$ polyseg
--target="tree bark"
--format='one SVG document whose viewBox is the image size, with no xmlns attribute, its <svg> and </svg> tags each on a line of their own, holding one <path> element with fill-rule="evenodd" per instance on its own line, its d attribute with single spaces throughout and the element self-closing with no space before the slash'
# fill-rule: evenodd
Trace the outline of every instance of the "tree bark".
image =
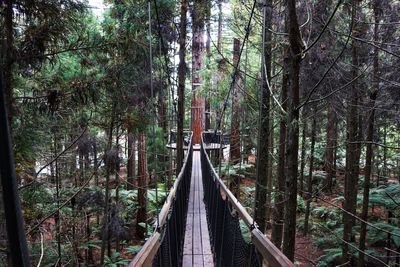
<svg viewBox="0 0 400 267">
<path fill-rule="evenodd" d="M 147 218 L 147 213 L 146 215 L 147 207 L 147 184 L 148 180 L 147 159 L 146 138 L 145 133 L 141 132 L 143 133 L 139 133 L 138 140 L 138 182 L 138 207 L 136 223 L 137 223 L 136 228 L 136 237 L 139 239 L 144 239 L 146 231 L 146 228 L 139 224 L 146 224 Z"/>
<path fill-rule="evenodd" d="M 127 132 L 128 138 L 128 151 L 127 170 L 127 190 L 132 190 L 134 189 L 134 185 L 135 167 L 135 152 L 136 154 L 135 147 L 135 137 L 132 130 L 132 127 L 128 127 L 128 134 Z"/>
<path fill-rule="evenodd" d="M 286 203 L 284 219 L 285 223 L 284 227 L 283 242 L 283 252 L 290 260 L 294 260 L 296 225 L 297 191 L 298 163 L 299 135 L 299 93 L 300 91 L 299 78 L 301 59 L 301 53 L 304 46 L 301 37 L 297 16 L 295 0 L 287 0 L 287 8 L 289 23 L 290 64 L 290 84 L 288 98 L 289 102 L 288 109 L 288 131 L 286 153 L 286 166 L 287 170 L 286 185 Z"/>
<path fill-rule="evenodd" d="M 270 155 L 274 155 L 274 116 L 270 116 L 270 124 L 269 141 L 268 145 L 270 154 L 268 159 L 267 176 L 267 190 L 266 203 L 268 203 L 266 211 L 266 225 L 267 229 L 271 229 L 272 209 L 272 203 L 273 181 L 273 157 Z M 273 102 L 271 97 L 270 99 L 271 104 L 271 108 L 273 111 Z"/>
<path fill-rule="evenodd" d="M 306 147 L 307 127 L 307 123 L 305 114 L 303 111 L 303 116 L 302 123 L 303 121 L 302 134 L 301 154 L 300 159 L 300 177 L 299 182 L 300 190 L 300 194 L 303 194 L 304 192 L 304 171 L 306 163 Z"/>
<path fill-rule="evenodd" d="M 208 0 L 195 0 L 193 4 L 192 19 L 193 38 L 192 39 L 192 93 L 191 116 L 191 128 L 193 132 L 193 144 L 200 144 L 201 140 L 201 134 L 205 128 L 205 100 L 198 90 L 201 86 L 203 81 L 202 81 L 200 73 L 204 66 L 204 56 L 205 52 L 204 37 L 205 16 Z"/>
<path fill-rule="evenodd" d="M 109 209 L 110 191 L 109 187 L 110 177 L 112 170 L 111 166 L 106 165 L 105 184 L 105 200 L 103 218 L 103 230 L 102 234 L 101 257 L 101 263 L 103 266 L 104 262 L 106 245 L 109 243 L 109 230 L 108 232 L 109 224 Z M 114 101 L 112 109 L 112 111 L 110 123 L 108 131 L 108 141 L 107 145 L 106 152 L 110 151 L 112 147 L 112 143 L 113 131 L 115 122 L 116 110 L 116 101 Z"/>
<path fill-rule="evenodd" d="M 210 71 L 211 51 L 211 36 L 210 38 L 211 30 L 211 9 L 212 7 L 211 0 L 207 0 L 206 16 L 205 21 L 206 19 L 206 30 L 207 34 L 206 45 L 206 51 L 207 61 L 206 59 L 207 70 Z M 209 99 L 209 94 L 208 94 L 206 99 L 205 100 L 205 128 L 204 130 L 206 131 L 211 128 L 211 107 Z M 211 88 L 211 75 L 207 75 L 207 82 L 206 80 L 207 89 Z"/>
<path fill-rule="evenodd" d="M 5 95 L 5 100 L 8 117 L 10 129 L 10 132 L 12 129 L 12 118 L 14 114 L 13 102 L 13 76 L 14 54 L 14 37 L 13 30 L 14 32 L 13 21 L 14 13 L 13 8 L 14 0 L 5 0 L 4 20 L 5 36 L 4 55 L 5 65 L 3 70 L 4 76 L 4 83 L 3 83 Z"/>
<path fill-rule="evenodd" d="M 347 263 L 351 265 L 351 255 L 349 252 L 348 242 L 351 242 L 354 238 L 352 231 L 355 221 L 354 217 L 350 214 L 355 214 L 356 210 L 357 184 L 358 177 L 359 163 L 357 160 L 358 154 L 358 144 L 356 143 L 358 134 L 359 122 L 357 104 L 358 106 L 358 89 L 357 82 L 354 81 L 351 87 L 351 91 L 347 103 L 348 104 L 347 111 L 347 133 L 346 156 L 345 176 L 344 195 L 344 200 L 343 207 L 347 212 L 343 213 L 343 226 L 344 224 L 343 237 L 342 257 L 343 264 Z M 358 58 L 357 43 L 353 39 L 352 44 L 352 78 L 355 79 L 358 73 Z M 358 0 L 353 0 L 352 5 L 351 18 L 352 28 L 354 32 L 353 35 L 357 36 L 359 35 L 356 28 L 357 25 L 356 20 L 358 16 L 359 2 Z"/>
<path fill-rule="evenodd" d="M 325 153 L 324 168 L 327 173 L 326 187 L 325 190 L 331 193 L 333 184 L 333 177 L 335 177 L 336 173 L 334 161 L 335 145 L 337 136 L 336 129 L 336 123 L 337 119 L 336 114 L 331 103 L 328 106 L 328 114 L 327 129 L 326 131 L 327 133 Z"/>
<path fill-rule="evenodd" d="M 222 53 L 222 21 L 223 17 L 222 8 L 222 4 L 223 0 L 218 0 L 218 25 L 217 42 L 217 50 Z"/>
<path fill-rule="evenodd" d="M 184 153 L 183 146 L 183 139 L 184 113 L 185 88 L 186 68 L 185 56 L 186 52 L 186 48 L 187 14 L 188 4 L 187 0 L 181 0 L 181 19 L 180 23 L 179 54 L 178 79 L 178 112 L 177 135 L 177 165 L 176 176 L 178 176 L 183 164 Z"/>
<path fill-rule="evenodd" d="M 232 165 L 238 164 L 240 162 L 241 156 L 240 127 L 240 121 L 241 111 L 240 104 L 241 96 L 242 79 L 241 75 L 238 72 L 233 89 L 232 112 L 231 118 L 230 141 L 230 161 Z M 239 61 L 240 47 L 240 40 L 234 37 L 233 52 L 233 65 L 237 65 Z M 240 189 L 240 175 L 235 175 L 234 181 L 232 181 L 230 187 L 235 196 L 238 197 Z"/>
<path fill-rule="evenodd" d="M 267 24 L 272 22 L 272 14 L 273 6 L 271 0 L 264 0 L 265 5 L 263 9 L 263 29 L 262 36 L 263 34 L 261 69 L 260 99 L 259 124 L 258 143 L 257 148 L 256 182 L 257 180 L 256 186 L 255 207 L 254 218 L 258 225 L 260 230 L 264 233 L 266 225 L 266 211 L 267 207 L 270 203 L 266 202 L 268 179 L 268 163 L 269 153 L 268 148 L 270 127 L 269 123 L 270 97 L 270 93 L 268 87 L 271 81 L 271 32 L 267 30 L 269 28 Z"/>
<path fill-rule="evenodd" d="M 316 119 L 314 115 L 312 125 L 311 142 L 310 155 L 309 172 L 307 182 L 306 206 L 304 225 L 304 235 L 307 235 L 309 230 L 309 224 L 310 208 L 312 197 L 312 183 L 314 160 L 314 153 L 316 138 Z"/>
<path fill-rule="evenodd" d="M 273 220 L 271 238 L 272 242 L 279 248 L 281 247 L 282 239 L 282 232 L 284 223 L 283 219 L 285 206 L 284 204 L 285 194 L 285 160 L 286 138 L 286 133 L 287 127 L 286 122 L 286 117 L 282 114 L 280 118 L 279 144 L 277 172 L 277 182 L 276 182 L 278 191 L 275 195 L 274 201 Z M 288 71 L 289 64 L 288 47 L 284 45 L 283 56 L 284 60 L 283 67 L 284 68 L 283 73 L 282 79 L 281 98 L 282 108 L 287 112 L 287 96 L 289 76 L 289 69 Z"/>
<path fill-rule="evenodd" d="M 365 258 L 364 253 L 366 246 L 365 242 L 366 242 L 367 225 L 362 221 L 367 221 L 368 219 L 369 197 L 370 183 L 372 171 L 373 149 L 372 145 L 374 134 L 375 112 L 375 103 L 379 89 L 379 50 L 376 46 L 374 49 L 373 68 L 373 87 L 370 93 L 370 113 L 368 119 L 367 137 L 366 140 L 367 143 L 366 148 L 366 155 L 364 172 L 365 177 L 364 180 L 363 203 L 361 217 L 361 225 L 359 243 L 359 248 L 361 252 L 359 253 L 358 264 L 359 267 L 364 267 L 365 263 Z M 379 26 L 378 24 L 380 20 L 379 0 L 375 0 L 373 8 L 374 12 L 374 41 L 378 43 L 379 33 Z"/>
</svg>

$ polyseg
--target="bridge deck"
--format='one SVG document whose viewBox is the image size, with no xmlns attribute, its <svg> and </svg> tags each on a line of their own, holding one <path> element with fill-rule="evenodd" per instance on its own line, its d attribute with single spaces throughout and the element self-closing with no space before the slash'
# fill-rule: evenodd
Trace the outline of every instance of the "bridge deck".
<svg viewBox="0 0 400 267">
<path fill-rule="evenodd" d="M 203 201 L 203 196 L 204 196 L 200 157 L 200 151 L 196 150 L 193 153 L 193 157 L 192 174 L 190 192 L 186 225 L 185 238 L 184 242 L 183 263 L 183 267 L 196 266 L 201 266 L 203 267 L 214 266 L 213 261 L 213 256 L 211 250 L 206 214 L 205 205 Z"/>
</svg>

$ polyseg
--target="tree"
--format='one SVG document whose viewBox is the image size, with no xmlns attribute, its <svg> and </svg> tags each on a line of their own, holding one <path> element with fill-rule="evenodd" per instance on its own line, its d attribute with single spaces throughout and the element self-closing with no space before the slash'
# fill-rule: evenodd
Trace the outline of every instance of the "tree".
<svg viewBox="0 0 400 267">
<path fill-rule="evenodd" d="M 181 168 L 182 168 L 184 155 L 183 144 L 183 131 L 185 116 L 184 107 L 186 71 L 186 65 L 185 61 L 186 49 L 187 13 L 188 4 L 186 0 L 182 0 L 181 4 L 180 17 L 181 20 L 180 23 L 179 53 L 178 79 L 178 106 L 177 141 L 177 173 L 179 173 Z"/>
<path fill-rule="evenodd" d="M 379 50 L 376 46 L 374 49 L 373 62 L 373 66 L 372 87 L 370 90 L 370 112 L 368 118 L 367 127 L 365 164 L 364 173 L 364 182 L 363 201 L 361 219 L 361 225 L 359 243 L 359 249 L 360 249 L 358 261 L 358 266 L 363 267 L 365 264 L 365 256 L 364 254 L 366 246 L 366 238 L 367 226 L 365 222 L 368 221 L 369 198 L 371 174 L 372 174 L 373 147 L 374 135 L 375 111 L 375 104 L 379 90 Z M 374 38 L 374 42 L 377 43 L 379 36 L 379 25 L 381 13 L 380 2 L 381 1 L 373 0 L 374 24 L 373 34 Z"/>
<path fill-rule="evenodd" d="M 234 165 L 239 163 L 241 158 L 241 150 L 240 127 L 240 115 L 241 111 L 240 107 L 241 95 L 241 89 L 243 85 L 242 80 L 240 72 L 236 77 L 232 92 L 233 96 L 232 103 L 231 130 L 230 139 L 230 162 Z M 233 61 L 234 66 L 238 66 L 239 62 L 240 50 L 240 40 L 235 38 L 233 48 Z M 238 175 L 237 175 L 234 180 L 231 184 L 231 189 L 234 193 L 237 198 L 239 196 L 240 188 L 240 179 Z"/>
<path fill-rule="evenodd" d="M 289 36 L 290 51 L 289 56 L 290 61 L 289 74 L 288 107 L 288 118 L 287 122 L 288 128 L 286 154 L 286 168 L 287 172 L 286 183 L 286 202 L 284 218 L 285 223 L 283 237 L 283 252 L 290 260 L 294 260 L 296 225 L 297 191 L 298 163 L 299 133 L 299 111 L 298 107 L 300 103 L 299 98 L 300 86 L 299 82 L 301 55 L 304 45 L 302 40 L 297 17 L 296 5 L 296 1 L 292 0 L 288 0 L 287 4 Z"/>
<path fill-rule="evenodd" d="M 201 134 L 205 127 L 205 100 L 199 91 L 202 84 L 202 80 L 200 72 L 204 66 L 205 45 L 204 42 L 205 16 L 207 14 L 208 0 L 194 0 L 192 14 L 192 28 L 193 32 L 192 45 L 192 92 L 191 115 L 191 128 L 193 132 L 193 144 L 200 144 L 201 140 Z"/>
<path fill-rule="evenodd" d="M 346 212 L 343 215 L 343 224 L 344 228 L 343 233 L 343 239 L 344 241 L 342 250 L 343 258 L 343 263 L 351 263 L 351 255 L 349 252 L 348 242 L 351 242 L 354 238 L 352 232 L 353 227 L 355 223 L 355 219 L 352 215 L 356 212 L 357 184 L 359 172 L 359 145 L 357 141 L 359 127 L 358 98 L 359 99 L 357 82 L 355 80 L 351 86 L 351 90 L 347 100 L 347 125 L 346 129 L 347 133 L 346 144 L 346 167 L 345 176 L 344 195 L 345 199 L 343 205 Z M 353 0 L 351 8 L 351 22 L 353 31 L 353 35 L 358 36 L 360 34 L 357 22 L 359 15 L 359 0 Z M 358 57 L 357 42 L 352 40 L 351 48 L 352 68 L 352 79 L 356 78 L 358 74 L 358 67 L 359 61 Z"/>
<path fill-rule="evenodd" d="M 254 218 L 260 227 L 261 231 L 265 231 L 266 223 L 266 216 L 267 206 L 271 203 L 266 203 L 267 199 L 268 173 L 269 144 L 270 130 L 269 120 L 270 98 L 271 70 L 271 48 L 272 36 L 268 28 L 272 20 L 272 12 L 273 8 L 272 1 L 268 0 L 265 0 L 265 5 L 263 9 L 262 47 L 261 62 L 261 80 L 259 98 L 260 105 L 259 110 L 259 128 L 257 144 L 256 183 L 255 209 Z"/>
</svg>

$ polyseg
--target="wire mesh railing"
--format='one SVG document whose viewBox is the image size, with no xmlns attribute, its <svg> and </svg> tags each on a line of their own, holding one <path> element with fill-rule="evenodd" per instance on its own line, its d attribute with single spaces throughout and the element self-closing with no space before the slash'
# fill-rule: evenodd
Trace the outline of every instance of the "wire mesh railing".
<svg viewBox="0 0 400 267">
<path fill-rule="evenodd" d="M 294 267 L 294 265 L 264 234 L 260 231 L 252 218 L 236 198 L 224 184 L 214 169 L 208 156 L 203 140 L 201 144 L 201 161 L 204 189 L 204 197 L 207 213 L 207 218 L 210 236 L 211 245 L 214 256 L 214 261 L 216 266 L 262 266 L 265 261 L 269 266 L 274 267 Z M 249 235 L 247 241 L 241 227 L 245 227 Z"/>
<path fill-rule="evenodd" d="M 186 216 L 187 212 L 191 178 L 193 156 L 192 137 L 191 135 L 183 166 L 158 216 L 158 226 L 156 223 L 154 233 L 153 233 L 133 260 L 129 265 L 130 267 L 139 266 L 181 266 L 186 222 Z"/>
</svg>

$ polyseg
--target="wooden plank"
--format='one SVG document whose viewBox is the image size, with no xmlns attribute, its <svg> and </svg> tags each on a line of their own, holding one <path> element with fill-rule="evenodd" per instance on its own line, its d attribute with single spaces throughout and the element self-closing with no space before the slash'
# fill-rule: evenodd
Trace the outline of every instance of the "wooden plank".
<svg viewBox="0 0 400 267">
<path fill-rule="evenodd" d="M 184 247 L 184 258 L 185 264 L 190 264 L 190 266 L 213 266 L 213 255 L 212 255 L 207 222 L 205 206 L 203 201 L 204 195 L 202 180 L 200 157 L 200 152 L 196 150 L 193 154 L 192 177 L 190 186 L 191 190 L 189 196 L 189 204 L 187 218 Z M 191 258 L 191 261 L 188 259 Z"/>
<path fill-rule="evenodd" d="M 252 241 L 254 245 L 255 245 L 257 249 L 262 255 L 264 259 L 268 262 L 269 266 L 274 267 L 295 267 L 295 265 L 276 247 L 261 231 L 256 228 L 251 232 L 252 236 Z"/>
<path fill-rule="evenodd" d="M 200 224 L 200 218 L 199 213 L 194 213 L 193 228 L 193 254 L 202 254 L 202 236 Z"/>
<path fill-rule="evenodd" d="M 148 266 L 152 266 L 152 262 L 154 257 L 156 254 L 160 246 L 160 234 L 156 231 L 146 242 L 142 248 L 129 265 L 129 267 L 138 267 L 142 266 L 146 267 Z"/>
<path fill-rule="evenodd" d="M 193 236 L 192 230 L 193 218 L 193 213 L 188 213 L 187 217 L 185 233 L 184 246 L 183 254 L 193 255 L 192 245 L 193 246 L 192 240 L 193 240 L 192 236 Z"/>
<path fill-rule="evenodd" d="M 214 267 L 214 263 L 213 256 L 212 254 L 203 254 L 203 261 L 204 267 Z"/>
<path fill-rule="evenodd" d="M 192 267 L 193 263 L 192 260 L 192 255 L 183 255 L 183 259 L 182 264 L 183 267 Z"/>
<path fill-rule="evenodd" d="M 211 249 L 209 233 L 208 228 L 206 215 L 205 213 L 201 213 L 200 215 L 201 223 L 201 228 L 202 242 L 202 246 L 203 254 L 211 254 Z"/>
<path fill-rule="evenodd" d="M 193 266 L 196 267 L 203 267 L 203 255 L 193 255 Z"/>
</svg>

